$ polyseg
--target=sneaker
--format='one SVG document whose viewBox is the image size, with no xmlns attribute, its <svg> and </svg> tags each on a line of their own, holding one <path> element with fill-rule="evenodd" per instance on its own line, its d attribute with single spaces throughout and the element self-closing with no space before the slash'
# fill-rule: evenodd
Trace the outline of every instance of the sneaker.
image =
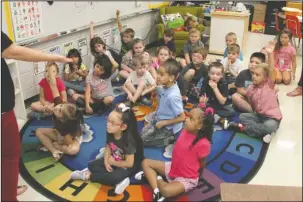
<svg viewBox="0 0 303 202">
<path fill-rule="evenodd" d="M 70 179 L 75 180 L 84 180 L 82 181 L 88 180 L 88 176 L 87 173 L 88 169 L 85 169 L 81 171 L 77 170 L 71 173 L 70 178 Z"/>
<path fill-rule="evenodd" d="M 117 184 L 115 189 L 115 193 L 118 195 L 122 194 L 126 188 L 127 187 L 128 187 L 130 183 L 130 179 L 129 178 L 125 178 L 125 179 L 118 184 Z"/>
<path fill-rule="evenodd" d="M 153 193 L 153 201 L 156 202 L 160 202 L 165 200 L 165 199 L 161 194 L 160 192 L 156 192 L 158 193 Z"/>
<path fill-rule="evenodd" d="M 263 137 L 263 142 L 268 143 L 266 144 L 270 143 L 271 139 L 272 139 L 272 135 L 270 134 L 268 134 Z"/>
<path fill-rule="evenodd" d="M 228 123 L 227 129 L 236 131 L 237 132 L 241 132 L 242 131 L 244 126 L 240 123 L 233 122 L 229 122 L 231 123 Z"/>
<path fill-rule="evenodd" d="M 152 106 L 152 104 L 153 104 L 151 100 L 149 100 L 145 97 L 144 97 L 140 99 L 140 103 L 147 106 Z"/>
<path fill-rule="evenodd" d="M 35 119 L 39 120 L 44 118 L 44 114 L 42 112 L 38 112 L 32 111 L 27 115 L 29 119 Z"/>
<path fill-rule="evenodd" d="M 76 92 L 72 89 L 68 89 L 67 92 L 67 93 L 69 96 L 73 96 L 75 93 Z"/>
<path fill-rule="evenodd" d="M 135 176 L 135 179 L 139 181 L 140 181 L 145 178 L 144 172 L 142 171 L 138 172 Z"/>
<path fill-rule="evenodd" d="M 218 121 L 218 123 L 223 129 L 227 129 L 228 125 L 228 120 L 224 118 L 220 118 Z"/>
</svg>

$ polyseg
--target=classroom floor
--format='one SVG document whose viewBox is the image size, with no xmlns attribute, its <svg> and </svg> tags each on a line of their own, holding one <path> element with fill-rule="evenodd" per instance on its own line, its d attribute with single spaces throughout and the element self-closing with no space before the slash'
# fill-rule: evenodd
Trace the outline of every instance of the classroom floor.
<svg viewBox="0 0 303 202">
<path fill-rule="evenodd" d="M 302 49 L 297 58 L 297 66 L 296 81 L 293 81 L 290 86 L 279 85 L 279 99 L 280 105 L 283 115 L 283 119 L 279 128 L 270 144 L 266 157 L 263 164 L 257 174 L 249 183 L 250 184 L 270 185 L 293 186 L 298 186 L 302 187 L 302 107 L 302 97 L 291 98 L 286 96 L 286 93 L 293 90 L 296 86 L 301 74 L 302 68 Z M 260 50 L 268 41 L 273 39 L 275 36 L 253 33 L 249 33 L 246 49 L 244 53 L 244 64 L 248 65 L 249 57 L 252 53 Z M 23 194 L 18 197 L 18 200 L 23 201 L 49 201 L 49 199 L 36 192 L 33 188 L 29 187 L 29 189 Z M 19 174 L 19 185 L 26 183 Z M 209 55 L 209 57 L 222 58 L 221 56 L 214 55 Z"/>
</svg>

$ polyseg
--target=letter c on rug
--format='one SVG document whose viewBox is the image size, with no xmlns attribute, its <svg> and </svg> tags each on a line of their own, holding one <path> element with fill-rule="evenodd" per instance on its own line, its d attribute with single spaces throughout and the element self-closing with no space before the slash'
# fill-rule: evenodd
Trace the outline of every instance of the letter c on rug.
<svg viewBox="0 0 303 202">
<path fill-rule="evenodd" d="M 130 196 L 128 192 L 125 190 L 123 193 L 123 198 L 120 200 L 113 200 L 107 199 L 107 202 L 111 202 L 122 201 L 126 201 L 128 200 Z M 108 197 L 113 197 L 118 195 L 116 194 L 114 189 L 110 189 L 108 192 Z"/>
<path fill-rule="evenodd" d="M 62 187 L 61 186 L 59 190 L 62 191 L 66 190 L 65 189 L 69 187 L 75 190 L 72 194 L 73 196 L 77 196 L 88 184 L 89 183 L 83 182 L 80 186 L 76 186 L 72 184 L 73 182 L 73 180 L 71 180 L 67 181 Z"/>
<path fill-rule="evenodd" d="M 253 154 L 254 150 L 254 149 L 251 145 L 243 143 L 239 144 L 236 146 L 236 151 L 240 151 L 240 148 L 243 147 L 247 147 L 251 150 L 247 153 L 249 154 Z"/>
<path fill-rule="evenodd" d="M 240 169 L 241 168 L 237 165 L 236 165 L 233 163 L 227 160 L 225 160 L 220 166 L 220 170 L 226 173 L 231 174 L 237 173 Z M 229 167 L 228 171 L 225 167 L 227 167 L 224 165 L 228 165 Z"/>
</svg>

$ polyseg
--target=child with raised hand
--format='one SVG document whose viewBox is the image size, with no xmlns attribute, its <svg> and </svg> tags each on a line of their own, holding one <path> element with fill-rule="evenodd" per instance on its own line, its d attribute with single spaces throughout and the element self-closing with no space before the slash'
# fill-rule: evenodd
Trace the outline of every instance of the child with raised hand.
<svg viewBox="0 0 303 202">
<path fill-rule="evenodd" d="M 184 81 L 184 86 L 186 93 L 186 95 L 192 98 L 196 98 L 198 102 L 201 88 L 202 88 L 203 80 L 207 79 L 208 75 L 208 68 L 204 63 L 205 60 L 207 56 L 207 51 L 205 48 L 199 47 L 193 50 L 192 58 L 192 62 L 188 65 L 182 69 L 181 76 L 183 77 Z"/>
<path fill-rule="evenodd" d="M 228 57 L 228 46 L 230 46 L 232 44 L 237 44 L 237 36 L 234 32 L 230 32 L 226 35 L 225 39 L 226 43 L 226 47 L 224 51 L 224 58 Z M 242 51 L 239 51 L 238 59 L 242 61 L 243 61 L 243 56 Z"/>
<path fill-rule="evenodd" d="M 126 92 L 128 96 L 128 100 L 133 104 L 135 104 L 140 98 L 140 101 L 143 105 L 150 106 L 152 105 L 152 101 L 151 101 L 147 98 L 150 97 L 151 93 L 156 87 L 156 83 L 152 76 L 148 71 L 151 65 L 149 56 L 147 56 L 147 55 L 143 53 L 135 57 L 134 61 L 136 64 L 136 70 L 131 72 L 123 87 L 124 91 Z"/>
<path fill-rule="evenodd" d="M 120 56 L 123 57 L 126 53 L 132 49 L 132 42 L 134 38 L 135 34 L 135 32 L 132 28 L 128 28 L 123 31 L 123 28 L 120 19 L 120 10 L 117 10 L 116 13 L 118 27 L 119 33 L 120 31 L 121 41 L 121 45 Z"/>
<path fill-rule="evenodd" d="M 93 29 L 94 24 L 91 20 L 90 25 L 90 49 L 93 56 L 92 61 L 94 61 L 99 57 L 108 59 L 112 65 L 112 73 L 114 73 L 117 69 L 120 66 L 114 58 L 113 55 L 110 50 L 107 50 L 106 45 L 103 40 L 99 37 L 94 37 L 94 27 Z"/>
<path fill-rule="evenodd" d="M 230 122 L 228 128 L 236 131 L 243 132 L 252 137 L 263 138 L 264 143 L 269 143 L 272 137 L 272 133 L 276 131 L 279 127 L 280 123 L 282 119 L 282 115 L 276 95 L 274 81 L 272 80 L 273 76 L 274 67 L 263 63 L 255 66 L 252 70 L 252 82 L 253 84 L 248 87 L 246 95 L 251 106 L 254 112 L 250 113 L 243 113 L 239 115 L 240 123 Z M 269 53 L 269 60 L 273 60 L 272 53 Z"/>
<path fill-rule="evenodd" d="M 203 86 L 201 89 L 199 103 L 203 103 L 210 107 L 212 107 L 215 111 L 215 123 L 219 123 L 225 130 L 227 127 L 227 123 L 228 123 L 227 119 L 231 119 L 236 114 L 235 111 L 232 106 L 226 103 L 228 94 L 229 92 L 227 83 L 223 77 L 223 73 L 224 69 L 223 65 L 219 62 L 214 62 L 210 64 L 209 68 L 209 72 L 208 74 L 209 78 L 204 80 L 202 86 Z"/>
<path fill-rule="evenodd" d="M 103 58 L 97 58 L 94 64 L 94 70 L 88 74 L 86 81 L 86 89 L 84 95 L 76 94 L 73 95 L 73 98 L 79 106 L 85 107 L 85 111 L 87 114 L 100 113 L 105 111 L 110 108 L 112 104 L 114 99 L 114 95 L 111 80 L 116 77 L 118 73 L 117 71 L 113 74 L 111 74 L 112 65 L 107 59 Z"/>
<path fill-rule="evenodd" d="M 172 56 L 170 51 L 168 47 L 166 46 L 160 46 L 159 48 L 158 46 L 156 53 L 157 57 L 153 58 L 153 60 L 152 67 L 156 70 L 158 69 L 160 65 L 164 63 L 166 60 Z"/>
<path fill-rule="evenodd" d="M 69 103 L 64 103 L 60 95 L 57 85 L 56 73 L 54 71 L 50 71 L 48 77 L 49 75 L 49 81 L 50 89 L 54 98 L 55 107 L 51 108 L 51 110 L 53 113 L 53 120 L 54 128 L 38 128 L 35 132 L 36 136 L 41 142 L 43 146 L 38 149 L 41 151 L 50 151 L 56 161 L 60 160 L 63 154 L 74 155 L 78 153 L 80 149 L 82 132 L 81 129 L 81 124 L 83 124 L 83 120 L 82 113 L 77 109 L 76 105 Z"/>
<path fill-rule="evenodd" d="M 246 69 L 240 72 L 237 77 L 235 81 L 235 85 L 237 89 L 237 92 L 232 95 L 232 98 L 233 106 L 242 112 L 251 112 L 253 111 L 247 99 L 246 95 L 248 87 L 252 84 L 252 75 L 253 69 L 255 66 L 266 62 L 266 57 L 263 53 L 259 52 L 256 52 L 251 55 L 250 60 L 248 65 L 248 69 Z"/>
<path fill-rule="evenodd" d="M 142 131 L 142 137 L 144 145 L 149 146 L 153 146 L 162 147 L 166 146 L 174 141 L 175 137 L 174 137 L 182 128 L 182 123 L 185 117 L 181 95 L 180 91 L 176 82 L 176 78 L 179 76 L 180 68 L 178 62 L 174 59 L 170 58 L 165 62 L 158 68 L 157 85 L 157 93 L 159 98 L 158 103 L 158 107 L 152 121 L 145 126 Z"/>
<path fill-rule="evenodd" d="M 296 51 L 292 44 L 291 45 L 292 37 L 292 32 L 287 29 L 283 29 L 279 34 L 277 43 L 275 44 L 274 57 L 274 64 L 276 68 L 276 76 L 275 81 L 277 84 L 284 83 L 285 85 L 289 85 L 290 84 L 292 79 L 294 80 L 295 79 L 296 67 Z"/>
<path fill-rule="evenodd" d="M 67 102 L 67 95 L 65 89 L 64 81 L 59 77 L 59 70 L 58 65 L 54 62 L 48 62 L 45 68 L 45 78 L 44 78 L 40 81 L 38 85 L 40 86 L 40 93 L 39 97 L 40 97 L 39 101 L 31 103 L 31 108 L 33 111 L 28 114 L 29 119 L 30 118 L 37 118 L 39 119 L 53 114 L 52 110 L 51 110 L 54 106 L 54 96 L 52 93 L 50 85 L 50 78 L 51 80 L 50 74 L 55 75 L 56 83 L 56 87 L 57 87 L 60 94 L 60 96 L 63 102 Z"/>
<path fill-rule="evenodd" d="M 241 71 L 245 69 L 243 64 L 241 60 L 239 59 L 238 58 L 240 52 L 240 48 L 238 44 L 232 44 L 227 47 L 228 53 L 228 57 L 224 58 L 221 62 L 223 64 L 224 68 L 224 77 L 228 84 L 228 88 L 231 89 L 232 89 L 236 88 L 234 83 L 236 78 Z"/>
<path fill-rule="evenodd" d="M 183 68 L 187 65 L 192 61 L 192 53 L 195 48 L 200 47 L 204 47 L 204 45 L 200 39 L 201 39 L 201 34 L 199 30 L 195 28 L 192 28 L 189 32 L 189 39 L 185 45 L 183 50 L 185 59 L 181 59 L 180 62 L 181 67 Z"/>
<path fill-rule="evenodd" d="M 165 29 L 164 32 L 164 37 L 160 39 L 159 39 L 157 47 L 161 47 L 164 46 L 168 47 L 170 51 L 170 55 L 175 56 L 176 52 L 176 49 L 174 41 L 174 31 L 170 29 Z"/>
<path fill-rule="evenodd" d="M 146 178 L 153 190 L 153 201 L 163 201 L 167 198 L 171 198 L 187 192 L 195 188 L 198 184 L 199 179 L 201 176 L 206 163 L 206 159 L 210 152 L 213 130 L 213 109 L 209 108 L 204 111 L 200 108 L 194 108 L 189 112 L 188 116 L 185 120 L 184 127 L 173 149 L 172 158 L 172 162 L 165 162 L 148 159 L 144 159 L 142 163 L 143 172 L 137 173 L 135 177 L 138 179 Z M 162 176 L 166 177 L 168 182 L 163 182 Z"/>
<path fill-rule="evenodd" d="M 73 171 L 70 177 L 73 180 L 89 180 L 94 183 L 100 183 L 103 185 L 115 186 L 115 194 L 122 194 L 126 188 L 130 183 L 129 177 L 138 171 L 144 156 L 143 151 L 143 145 L 142 140 L 137 130 L 137 121 L 134 113 L 131 108 L 121 103 L 109 115 L 107 119 L 107 133 L 106 148 L 104 153 L 104 157 L 90 161 L 87 168 L 81 171 Z"/>
<path fill-rule="evenodd" d="M 133 58 L 137 55 L 143 53 L 149 56 L 149 54 L 148 53 L 144 51 L 145 47 L 144 41 L 140 39 L 137 38 L 133 40 L 132 45 L 132 50 L 128 51 L 123 57 L 122 59 L 121 66 L 120 76 L 125 79 L 127 79 L 130 73 L 135 70 L 135 66 L 133 62 Z M 149 72 L 153 75 L 157 74 L 153 68 L 149 68 Z M 150 59 L 151 61 L 151 58 Z"/>
<path fill-rule="evenodd" d="M 86 77 L 88 74 L 88 70 L 86 66 L 82 63 L 82 58 L 80 52 L 76 49 L 70 49 L 67 55 L 67 58 L 71 58 L 74 62 L 65 65 L 64 70 L 64 75 L 65 85 L 67 89 L 67 92 L 73 93 L 75 91 L 80 93 L 84 93 L 85 81 Z"/>
</svg>

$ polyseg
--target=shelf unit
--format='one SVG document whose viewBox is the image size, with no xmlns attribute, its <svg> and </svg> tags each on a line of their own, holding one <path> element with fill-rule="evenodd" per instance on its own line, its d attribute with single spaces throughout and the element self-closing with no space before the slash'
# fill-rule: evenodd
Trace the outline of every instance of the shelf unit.
<svg viewBox="0 0 303 202">
<path fill-rule="evenodd" d="M 15 89 L 15 105 L 14 110 L 17 120 L 19 130 L 21 130 L 23 126 L 26 122 L 27 120 L 27 116 L 25 107 L 23 93 L 20 78 L 19 69 L 18 64 L 16 60 L 8 59 L 10 60 L 6 60 L 6 62 L 8 66 L 14 85 Z"/>
</svg>

